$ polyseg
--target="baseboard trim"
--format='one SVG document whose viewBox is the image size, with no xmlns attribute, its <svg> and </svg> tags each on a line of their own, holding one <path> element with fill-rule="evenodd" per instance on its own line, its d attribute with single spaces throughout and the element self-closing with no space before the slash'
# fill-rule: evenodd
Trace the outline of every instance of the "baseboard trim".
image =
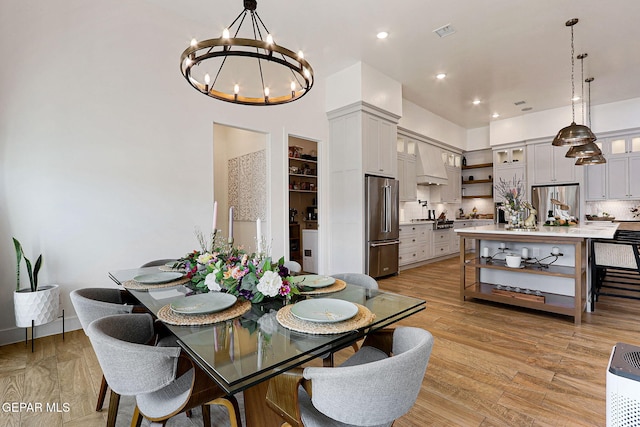
<svg viewBox="0 0 640 427">
<path fill-rule="evenodd" d="M 12 327 L 14 328 L 5 329 L 0 331 L 0 346 L 20 342 L 24 342 L 25 338 L 25 328 Z M 62 318 L 59 318 L 52 322 L 35 327 L 35 335 L 36 339 L 47 336 L 62 334 Z M 82 328 L 77 316 L 69 317 L 65 316 L 64 323 L 65 332 L 68 332 Z M 29 331 L 29 339 L 31 339 L 31 331 Z"/>
</svg>

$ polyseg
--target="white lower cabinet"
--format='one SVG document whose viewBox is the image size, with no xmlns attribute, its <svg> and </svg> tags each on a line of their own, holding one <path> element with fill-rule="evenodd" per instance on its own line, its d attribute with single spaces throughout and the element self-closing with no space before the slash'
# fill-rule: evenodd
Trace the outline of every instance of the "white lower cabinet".
<svg viewBox="0 0 640 427">
<path fill-rule="evenodd" d="M 399 265 L 403 266 L 418 262 L 424 261 L 432 257 L 431 250 L 432 245 L 431 243 L 433 230 L 431 224 L 411 224 L 400 226 L 399 241 L 400 239 L 399 253 Z"/>
</svg>

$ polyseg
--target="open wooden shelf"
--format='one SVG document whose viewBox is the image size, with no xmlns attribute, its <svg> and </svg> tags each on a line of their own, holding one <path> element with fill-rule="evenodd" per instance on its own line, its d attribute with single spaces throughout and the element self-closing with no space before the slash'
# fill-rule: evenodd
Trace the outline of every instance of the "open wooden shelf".
<svg viewBox="0 0 640 427">
<path fill-rule="evenodd" d="M 481 198 L 492 198 L 495 196 L 491 195 L 470 195 L 466 196 L 462 196 L 462 199 L 466 199 Z"/>
<path fill-rule="evenodd" d="M 496 286 L 495 284 L 480 282 L 475 282 L 465 288 L 464 294 L 468 297 L 480 299 L 522 307 L 546 311 L 569 316 L 573 316 L 575 313 L 574 303 L 575 305 L 575 297 L 542 292 L 542 294 L 545 298 L 545 302 L 540 302 L 514 298 L 492 293 L 492 291 Z"/>
<path fill-rule="evenodd" d="M 491 179 L 479 179 L 477 180 L 468 180 L 462 181 L 462 183 L 463 185 L 468 184 L 476 184 L 489 183 L 493 183 L 493 180 Z"/>
<path fill-rule="evenodd" d="M 466 266 L 471 267 L 494 269 L 520 273 L 538 274 L 542 275 L 558 277 L 575 278 L 575 267 L 549 265 L 549 267 L 540 267 L 530 261 L 526 262 L 524 268 L 513 268 L 506 266 L 506 262 L 503 260 L 493 260 L 489 262 L 482 258 L 479 259 L 476 258 L 470 259 L 465 262 Z"/>
<path fill-rule="evenodd" d="M 462 166 L 462 170 L 471 169 L 486 168 L 493 167 L 493 163 L 486 163 L 482 164 L 479 164 Z"/>
</svg>

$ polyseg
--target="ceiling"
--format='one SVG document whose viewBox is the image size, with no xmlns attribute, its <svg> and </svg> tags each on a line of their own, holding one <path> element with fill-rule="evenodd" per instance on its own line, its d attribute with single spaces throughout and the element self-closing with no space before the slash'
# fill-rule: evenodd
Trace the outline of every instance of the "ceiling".
<svg viewBox="0 0 640 427">
<path fill-rule="evenodd" d="M 402 84 L 404 98 L 464 128 L 488 126 L 495 111 L 501 115 L 497 120 L 570 105 L 571 91 L 570 30 L 564 23 L 574 17 L 581 21 L 574 27 L 575 54 L 588 53 L 584 63 L 584 77 L 595 77 L 591 87 L 592 105 L 640 97 L 640 56 L 637 52 L 640 28 L 636 21 L 640 13 L 640 0 L 321 0 L 258 0 L 258 12 L 278 43 L 295 51 L 302 49 L 314 69 L 316 79 L 322 79 L 359 61 L 366 63 Z M 212 30 L 205 34 L 190 34 L 185 37 L 185 46 L 191 36 L 199 39 L 216 37 L 242 11 L 242 0 L 146 0 L 152 3 L 205 25 Z M 457 31 L 441 39 L 432 31 L 449 24 Z M 580 60 L 575 61 L 576 94 L 582 93 Z M 389 33 L 388 39 L 378 40 L 375 34 L 383 30 Z M 435 75 L 441 72 L 448 74 L 444 80 L 436 80 Z M 478 106 L 471 103 L 474 99 L 482 100 Z"/>
</svg>

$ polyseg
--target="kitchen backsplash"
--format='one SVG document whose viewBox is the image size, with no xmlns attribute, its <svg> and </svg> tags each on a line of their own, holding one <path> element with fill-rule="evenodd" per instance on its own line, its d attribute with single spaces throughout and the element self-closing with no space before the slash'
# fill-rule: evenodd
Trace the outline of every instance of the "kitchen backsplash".
<svg viewBox="0 0 640 427">
<path fill-rule="evenodd" d="M 417 195 L 417 199 L 423 201 L 427 200 L 427 206 L 425 207 L 416 201 L 414 202 L 399 202 L 400 214 L 400 222 L 407 222 L 413 219 L 424 218 L 428 218 L 428 210 L 436 210 L 436 216 L 439 216 L 442 212 L 446 210 L 446 215 L 447 219 L 456 219 L 458 211 L 461 206 L 460 204 L 431 203 L 430 186 L 418 186 Z"/>
<path fill-rule="evenodd" d="M 601 216 L 605 212 L 619 220 L 640 220 L 640 217 L 634 218 L 633 213 L 631 213 L 629 209 L 640 206 L 640 200 L 634 200 L 632 201 L 612 201 L 590 202 L 586 203 L 585 213 L 591 215 L 596 215 Z"/>
</svg>

